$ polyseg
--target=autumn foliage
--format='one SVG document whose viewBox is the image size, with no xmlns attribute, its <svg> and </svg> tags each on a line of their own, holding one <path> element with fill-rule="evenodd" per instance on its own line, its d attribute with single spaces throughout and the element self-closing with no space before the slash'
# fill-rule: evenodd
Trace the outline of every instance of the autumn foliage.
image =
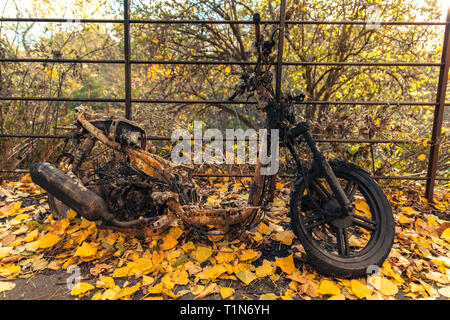
<svg viewBox="0 0 450 320">
<path fill-rule="evenodd" d="M 64 293 L 75 298 L 112 300 L 119 299 L 200 299 L 208 296 L 217 299 L 371 299 L 450 298 L 449 273 L 450 225 L 448 221 L 449 194 L 437 190 L 438 201 L 432 206 L 427 205 L 426 200 L 417 195 L 416 187 L 408 187 L 389 194 L 390 200 L 395 209 L 396 229 L 396 240 L 390 255 L 378 272 L 362 278 L 348 280 L 323 276 L 314 271 L 305 260 L 303 248 L 289 228 L 286 205 L 289 201 L 287 189 L 281 181 L 277 183 L 276 197 L 264 219 L 237 238 L 230 239 L 226 236 L 204 236 L 190 232 L 178 222 L 158 236 L 137 238 L 132 235 L 97 227 L 94 222 L 82 219 L 69 209 L 67 218 L 55 222 L 49 210 L 45 192 L 31 182 L 28 174 L 18 182 L 3 182 L 0 194 L 0 290 L 5 297 L 15 286 L 15 279 L 39 277 L 42 272 L 58 272 L 67 274 L 75 266 L 80 267 L 82 280 Z M 209 181 L 214 188 L 222 190 L 221 196 L 230 196 L 236 183 L 232 181 Z M 356 210 L 364 210 L 364 204 L 358 204 Z M 214 202 L 217 196 L 208 200 Z"/>
</svg>

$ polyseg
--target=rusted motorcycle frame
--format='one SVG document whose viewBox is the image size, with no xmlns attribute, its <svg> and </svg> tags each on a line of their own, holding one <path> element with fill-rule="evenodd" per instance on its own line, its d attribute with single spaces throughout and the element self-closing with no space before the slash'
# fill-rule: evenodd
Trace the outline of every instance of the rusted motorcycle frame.
<svg viewBox="0 0 450 320">
<path fill-rule="evenodd" d="M 62 217 L 68 206 L 84 217 L 101 225 L 128 231 L 145 230 L 151 234 L 159 232 L 179 218 L 187 226 L 217 226 L 226 233 L 231 226 L 247 227 L 264 208 L 270 198 L 270 187 L 274 181 L 272 176 L 262 175 L 262 163 L 258 158 L 247 204 L 217 209 L 202 208 L 197 201 L 198 191 L 192 181 L 190 168 L 172 163 L 146 151 L 146 132 L 136 124 L 121 118 L 92 114 L 80 109 L 77 119 L 77 129 L 73 137 L 75 147 L 72 153 L 65 156 L 70 165 L 68 169 L 58 168 L 48 163 L 35 163 L 30 171 L 33 181 L 49 192 L 50 205 L 56 217 Z M 259 13 L 253 16 L 256 37 L 255 46 L 258 60 L 252 73 L 243 73 L 235 92 L 229 100 L 243 94 L 256 97 L 258 109 L 265 113 L 268 132 L 274 129 L 279 130 L 280 145 L 287 148 L 295 164 L 297 175 L 288 209 L 292 228 L 304 247 L 308 259 L 320 272 L 341 277 L 354 277 L 366 275 L 368 269 L 381 264 L 390 252 L 394 236 L 394 224 L 391 208 L 384 193 L 367 172 L 355 165 L 342 161 L 328 162 L 317 146 L 309 130 L 307 122 L 298 122 L 294 103 L 302 103 L 304 96 L 287 95 L 277 101 L 273 92 L 271 68 L 276 57 L 271 54 L 275 44 L 276 28 L 270 40 L 265 40 L 261 34 Z M 81 168 L 89 160 L 97 142 L 118 154 L 110 161 L 95 168 Z M 301 143 L 306 143 L 313 155 L 311 165 L 305 164 L 299 153 Z M 363 202 L 367 205 L 366 214 L 355 211 L 356 203 Z M 270 150 L 270 138 L 262 141 L 264 150 Z"/>
<path fill-rule="evenodd" d="M 191 179 L 190 168 L 176 165 L 171 162 L 145 151 L 146 138 L 145 131 L 135 124 L 125 119 L 89 113 L 81 109 L 77 117 L 78 129 L 74 136 L 78 142 L 78 146 L 71 156 L 71 168 L 68 174 L 48 163 L 37 163 L 32 166 L 30 173 L 34 182 L 50 193 L 50 204 L 57 217 L 64 215 L 65 206 L 70 207 L 82 216 L 104 226 L 120 228 L 125 231 L 137 231 L 132 228 L 149 229 L 151 233 L 158 233 L 167 226 L 177 217 L 188 225 L 217 225 L 223 227 L 241 223 L 255 215 L 259 207 L 250 205 L 243 207 L 219 209 L 201 209 L 195 205 L 195 191 Z M 116 219 L 119 212 L 113 212 L 112 205 L 107 203 L 106 199 L 117 201 L 112 191 L 105 195 L 105 190 L 88 180 L 98 179 L 99 172 L 81 174 L 80 166 L 89 156 L 97 141 L 114 150 L 123 154 L 130 162 L 122 161 L 121 165 L 142 175 L 144 181 L 132 181 L 128 183 L 143 192 L 128 194 L 132 201 L 146 201 L 151 198 L 151 206 L 155 214 L 147 217 L 143 214 L 135 219 L 127 220 Z M 255 191 L 250 202 L 258 201 Z M 168 209 L 169 214 L 161 214 Z M 92 184 L 90 188 L 85 186 Z M 186 197 L 186 193 L 192 194 Z M 103 198 L 98 194 L 104 194 Z M 129 180 L 133 179 L 128 175 Z"/>
</svg>

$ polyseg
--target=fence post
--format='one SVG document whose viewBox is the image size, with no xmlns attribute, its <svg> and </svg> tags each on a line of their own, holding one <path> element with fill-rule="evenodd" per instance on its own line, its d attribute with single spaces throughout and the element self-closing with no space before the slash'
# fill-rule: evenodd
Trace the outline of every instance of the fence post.
<svg viewBox="0 0 450 320">
<path fill-rule="evenodd" d="M 275 100 L 280 103 L 281 97 L 281 91 L 282 73 L 283 57 L 284 39 L 285 29 L 286 23 L 285 25 L 286 9 L 286 0 L 281 0 L 280 9 L 280 15 L 279 28 L 280 28 L 278 41 L 277 56 L 276 76 L 275 81 Z M 274 198 L 275 194 L 275 188 L 276 174 L 271 176 L 270 180 L 269 189 L 269 201 L 272 202 Z"/>
<path fill-rule="evenodd" d="M 280 29 L 279 34 L 277 54 L 277 62 L 276 73 L 275 86 L 276 84 L 275 95 L 276 101 L 279 102 L 281 98 L 281 92 L 282 70 L 283 56 L 284 38 L 285 30 L 286 4 L 286 0 L 281 0 L 280 9 L 280 18 L 279 27 Z"/>
<path fill-rule="evenodd" d="M 131 64 L 130 59 L 131 61 L 130 52 L 130 5 L 129 0 L 124 0 L 124 60 L 125 80 L 124 78 L 125 84 L 125 117 L 130 120 L 132 119 L 131 96 Z"/>
<path fill-rule="evenodd" d="M 441 61 L 437 91 L 432 132 L 430 152 L 429 157 L 427 177 L 425 195 L 428 201 L 432 203 L 439 155 L 439 147 L 445 104 L 445 99 L 447 88 L 448 77 L 450 58 L 450 7 L 447 12 L 446 23 L 443 43 Z"/>
</svg>

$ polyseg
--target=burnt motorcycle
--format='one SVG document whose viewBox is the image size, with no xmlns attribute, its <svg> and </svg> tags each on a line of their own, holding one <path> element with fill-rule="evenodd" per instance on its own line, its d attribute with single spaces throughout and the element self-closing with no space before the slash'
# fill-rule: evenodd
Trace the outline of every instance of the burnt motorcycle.
<svg viewBox="0 0 450 320">
<path fill-rule="evenodd" d="M 33 181 L 48 192 L 50 206 L 55 218 L 64 217 L 69 207 L 88 220 L 95 221 L 99 225 L 126 231 L 144 230 L 147 235 L 158 234 L 178 218 L 186 226 L 205 228 L 216 226 L 225 233 L 236 228 L 245 229 L 260 216 L 269 201 L 273 176 L 262 174 L 263 162 L 258 158 L 247 203 L 241 203 L 216 209 L 204 208 L 198 200 L 199 191 L 192 179 L 192 168 L 181 165 L 177 165 L 146 150 L 146 133 L 139 125 L 119 117 L 102 115 L 80 110 L 77 118 L 76 129 L 72 137 L 73 150 L 60 156 L 57 166 L 46 162 L 33 164 L 30 173 Z M 394 240 L 394 222 L 391 207 L 381 188 L 364 169 L 344 161 L 328 161 L 317 146 L 305 121 L 298 122 L 295 107 L 303 102 L 304 96 L 287 95 L 276 101 L 273 88 L 271 68 L 274 64 L 275 57 L 272 53 L 275 43 L 276 28 L 269 40 L 264 40 L 260 28 L 260 15 L 254 14 L 253 21 L 255 26 L 257 63 L 252 73 L 244 73 L 230 101 L 239 95 L 247 94 L 256 98 L 257 108 L 265 114 L 265 128 L 279 130 L 280 145 L 287 148 L 295 164 L 297 176 L 291 195 L 289 210 L 291 227 L 306 251 L 308 260 L 319 272 L 343 278 L 364 276 L 370 268 L 381 265 L 388 255 Z M 299 153 L 300 145 L 305 142 L 312 154 L 312 163 L 305 163 Z"/>
</svg>

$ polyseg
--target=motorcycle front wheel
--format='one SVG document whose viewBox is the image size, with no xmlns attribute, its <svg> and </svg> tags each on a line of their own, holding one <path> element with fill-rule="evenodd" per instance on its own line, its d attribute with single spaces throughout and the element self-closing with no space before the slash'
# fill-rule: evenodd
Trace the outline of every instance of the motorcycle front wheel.
<svg viewBox="0 0 450 320">
<path fill-rule="evenodd" d="M 307 255 L 307 261 L 318 271 L 326 275 L 344 278 L 362 277 L 379 267 L 387 257 L 391 249 L 394 239 L 394 221 L 390 204 L 382 190 L 366 171 L 356 165 L 342 161 L 329 162 L 344 191 L 354 207 L 354 213 L 344 217 L 339 216 L 340 207 L 330 187 L 320 170 L 312 169 L 306 177 L 300 177 L 296 182 L 291 194 L 290 207 L 291 226 L 304 248 Z"/>
</svg>

